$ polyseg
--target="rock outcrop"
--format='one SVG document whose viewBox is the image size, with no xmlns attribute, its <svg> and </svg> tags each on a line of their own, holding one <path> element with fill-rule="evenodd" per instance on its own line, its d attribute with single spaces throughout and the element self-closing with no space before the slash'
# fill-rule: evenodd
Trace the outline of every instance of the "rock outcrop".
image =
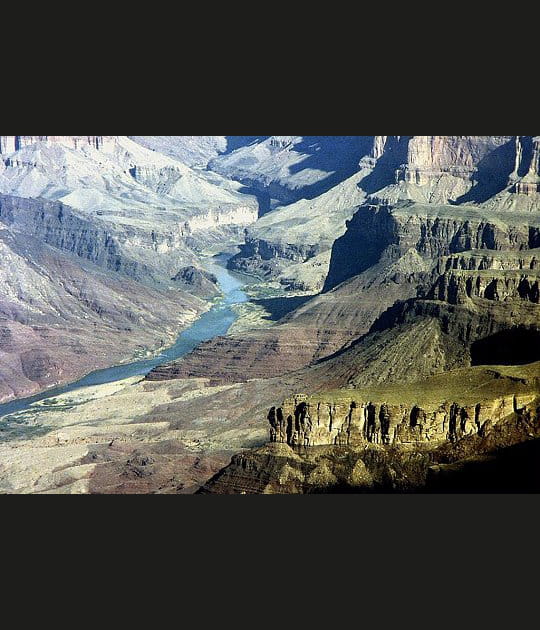
<svg viewBox="0 0 540 630">
<path fill-rule="evenodd" d="M 490 372 L 480 368 L 464 370 L 422 383 L 413 391 L 400 388 L 366 392 L 368 399 L 361 390 L 314 396 L 294 396 L 279 407 L 272 407 L 268 414 L 270 442 L 267 446 L 235 455 L 230 464 L 206 484 L 200 492 L 232 494 L 244 493 L 385 492 L 409 492 L 463 489 L 467 491 L 540 488 L 540 470 L 536 464 L 536 475 L 531 479 L 526 476 L 527 467 L 521 467 L 515 462 L 528 447 L 529 468 L 540 443 L 540 363 L 526 368 Z M 451 396 L 461 389 L 462 402 L 452 402 Z M 464 378 L 471 383 L 467 390 L 458 382 Z"/>
<path fill-rule="evenodd" d="M 193 266 L 188 266 L 181 269 L 171 280 L 176 283 L 177 286 L 183 286 L 192 290 L 195 289 L 199 295 L 211 296 L 216 294 L 218 290 L 218 280 L 216 276 L 211 273 Z"/>
<path fill-rule="evenodd" d="M 533 137 L 529 136 L 517 136 L 515 153 L 516 157 L 514 170 L 510 180 L 513 185 L 512 191 L 518 194 L 533 196 L 540 192 L 540 136 Z"/>
<path fill-rule="evenodd" d="M 285 444 L 304 447 L 329 445 L 342 446 L 360 446 L 368 444 L 396 445 L 429 443 L 449 441 L 454 442 L 468 436 L 485 433 L 488 427 L 504 420 L 510 413 L 529 410 L 537 395 L 535 392 L 522 397 L 511 395 L 482 403 L 464 404 L 457 402 L 442 401 L 438 404 L 425 407 L 419 405 L 395 404 L 362 400 L 354 394 L 345 402 L 342 397 L 331 398 L 299 396 L 285 401 L 281 407 L 271 408 L 268 417 L 270 428 L 270 441 Z"/>
</svg>

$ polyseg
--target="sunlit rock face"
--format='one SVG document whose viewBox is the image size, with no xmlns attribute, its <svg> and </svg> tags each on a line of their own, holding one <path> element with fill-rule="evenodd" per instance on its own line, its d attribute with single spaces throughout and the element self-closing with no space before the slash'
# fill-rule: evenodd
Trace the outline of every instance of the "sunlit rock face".
<svg viewBox="0 0 540 630">
<path fill-rule="evenodd" d="M 459 204 L 484 204 L 495 198 L 500 207 L 504 205 L 519 210 L 532 209 L 530 204 L 504 198 L 504 192 L 530 195 L 538 193 L 539 176 L 538 157 L 539 138 L 534 136 L 377 136 L 372 153 L 366 164 L 370 164 L 380 172 L 380 176 L 370 191 L 378 198 L 392 203 L 406 199 L 423 203 L 442 204 L 449 202 Z M 394 182 L 390 181 L 390 171 L 394 176 Z"/>
<path fill-rule="evenodd" d="M 529 196 L 536 196 L 540 191 L 540 136 L 516 136 L 516 142 L 515 155 L 516 157 L 514 170 L 511 176 L 511 182 L 515 183 L 514 192 Z"/>
</svg>

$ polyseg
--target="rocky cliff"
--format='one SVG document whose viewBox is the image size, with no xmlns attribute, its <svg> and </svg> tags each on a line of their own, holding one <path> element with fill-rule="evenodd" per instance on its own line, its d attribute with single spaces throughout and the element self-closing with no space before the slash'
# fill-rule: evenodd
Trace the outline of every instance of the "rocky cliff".
<svg viewBox="0 0 540 630">
<path fill-rule="evenodd" d="M 334 356 L 312 368 L 312 377 L 330 387 L 363 386 L 375 383 L 412 382 L 420 376 L 427 376 L 469 365 L 488 364 L 519 364 L 540 360 L 540 312 L 537 295 L 539 278 L 537 266 L 538 249 L 498 251 L 476 250 L 441 258 L 430 274 L 423 274 L 421 282 L 416 283 L 417 296 L 404 300 L 398 300 L 374 320 L 369 331 Z"/>
<path fill-rule="evenodd" d="M 463 370 L 417 384 L 413 389 L 400 387 L 342 392 L 317 396 L 294 396 L 278 407 L 272 407 L 267 415 L 270 443 L 265 447 L 234 456 L 230 464 L 205 485 L 201 492 L 218 493 L 248 493 L 377 492 L 467 489 L 467 491 L 540 488 L 540 469 L 534 463 L 540 436 L 540 363 L 524 368 L 508 368 L 489 371 L 482 368 Z M 527 465 L 515 463 L 526 452 Z M 527 477 L 532 465 L 534 469 L 533 478 Z M 453 398 L 459 391 L 460 401 Z"/>
<path fill-rule="evenodd" d="M 320 251 L 327 251 L 345 231 L 345 223 L 365 200 L 371 204 L 393 208 L 407 202 L 431 206 L 454 205 L 463 208 L 465 212 L 455 211 L 458 219 L 472 208 L 483 209 L 486 220 L 493 219 L 500 212 L 534 212 L 539 200 L 539 139 L 533 136 L 366 136 L 358 137 L 357 148 L 363 147 L 350 155 L 349 169 L 341 181 L 331 180 L 331 187 L 324 193 L 325 219 L 321 220 L 319 201 L 323 200 L 322 195 L 313 203 L 309 181 L 299 184 L 298 193 L 308 200 L 298 202 L 289 195 L 279 197 L 278 207 L 250 227 L 246 234 L 246 244 L 232 263 L 237 269 L 247 269 L 266 278 L 276 279 L 291 288 L 319 289 L 320 277 L 309 268 L 310 257 L 299 254 L 291 266 L 289 251 L 321 242 Z M 249 149 L 250 153 L 228 156 L 226 164 L 245 159 L 251 184 L 260 177 L 259 187 L 265 181 L 266 161 L 274 167 L 280 159 L 285 161 L 298 154 L 298 147 L 303 145 L 296 137 L 274 137 L 266 141 L 265 149 L 256 144 Z M 310 160 L 306 159 L 293 173 L 306 176 Z M 274 185 L 278 175 L 273 172 L 269 179 Z M 333 220 L 333 230 L 328 230 L 328 217 Z M 326 149 L 315 142 L 320 155 Z M 327 272 L 327 263 L 322 263 L 323 271 Z M 333 141 L 339 146 L 340 136 Z"/>
<path fill-rule="evenodd" d="M 385 204 L 361 206 L 347 225 L 347 231 L 334 245 L 325 290 L 330 290 L 345 280 L 361 273 L 372 266 L 388 260 L 397 260 L 406 252 L 413 249 L 422 257 L 431 260 L 450 254 L 473 249 L 499 250 L 518 250 L 538 247 L 540 243 L 540 222 L 537 214 L 492 213 L 472 206 L 432 206 L 416 204 L 400 203 L 396 206 Z"/>
<path fill-rule="evenodd" d="M 516 136 L 515 159 L 514 169 L 511 175 L 510 181 L 514 185 L 512 191 L 518 194 L 533 196 L 540 192 L 540 136 Z"/>
</svg>

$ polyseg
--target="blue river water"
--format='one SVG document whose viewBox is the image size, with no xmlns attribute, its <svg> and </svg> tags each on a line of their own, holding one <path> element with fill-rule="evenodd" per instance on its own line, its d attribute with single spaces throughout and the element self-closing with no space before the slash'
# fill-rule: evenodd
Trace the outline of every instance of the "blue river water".
<svg viewBox="0 0 540 630">
<path fill-rule="evenodd" d="M 232 308 L 233 305 L 247 302 L 249 298 L 242 289 L 251 281 L 247 276 L 229 271 L 225 266 L 228 256 L 222 255 L 213 258 L 203 266 L 217 277 L 222 295 L 210 310 L 203 314 L 187 329 L 180 334 L 175 344 L 165 349 L 157 356 L 93 372 L 73 383 L 44 391 L 37 395 L 16 400 L 0 405 L 0 418 L 29 409 L 36 402 L 63 394 L 80 388 L 114 382 L 135 376 L 144 376 L 156 367 L 182 357 L 196 348 L 200 343 L 225 334 L 236 320 L 238 316 Z"/>
</svg>

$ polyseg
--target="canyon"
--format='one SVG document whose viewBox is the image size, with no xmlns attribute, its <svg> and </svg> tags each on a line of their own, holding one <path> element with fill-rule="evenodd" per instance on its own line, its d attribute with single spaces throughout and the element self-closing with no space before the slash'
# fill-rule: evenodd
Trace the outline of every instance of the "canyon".
<svg viewBox="0 0 540 630">
<path fill-rule="evenodd" d="M 0 294 L 0 316 L 4 332 L 0 373 L 0 401 L 38 392 L 43 389 L 72 381 L 89 372 L 156 351 L 173 343 L 179 333 L 210 307 L 208 303 L 219 291 L 207 281 L 192 282 L 201 265 L 201 251 L 240 240 L 243 228 L 258 218 L 258 206 L 254 197 L 237 192 L 234 182 L 216 183 L 216 176 L 205 177 L 182 162 L 146 148 L 123 136 L 0 136 L 0 235 L 2 242 L 4 287 Z M 194 268 L 185 282 L 185 270 Z"/>
<path fill-rule="evenodd" d="M 219 296 L 219 288 L 202 265 L 204 254 L 230 251 L 229 269 L 249 274 L 249 303 L 230 332 L 202 343 L 181 359 L 160 365 L 146 376 L 67 394 L 7 420 L 0 443 L 0 490 L 7 492 L 309 493 L 314 492 L 406 492 L 540 488 L 540 473 L 533 456 L 540 433 L 540 136 L 338 136 L 2 137 L 0 141 L 0 238 L 7 262 L 3 267 L 0 394 L 6 400 L 64 381 L 104 365 L 169 343 Z M 107 347 L 115 336 L 115 354 L 89 351 L 96 338 Z"/>
</svg>

